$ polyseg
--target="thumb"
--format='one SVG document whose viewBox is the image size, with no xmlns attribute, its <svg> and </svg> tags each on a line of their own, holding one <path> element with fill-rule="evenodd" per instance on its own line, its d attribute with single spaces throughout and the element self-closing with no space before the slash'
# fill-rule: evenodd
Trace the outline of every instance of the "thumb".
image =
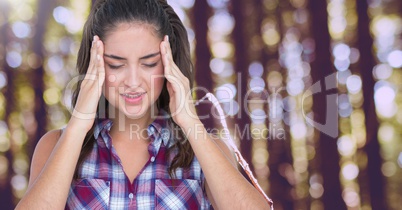
<svg viewBox="0 0 402 210">
<path fill-rule="evenodd" d="M 168 92 L 170 96 L 171 97 L 172 97 L 174 92 L 172 86 L 172 84 L 168 81 L 166 84 Z"/>
</svg>

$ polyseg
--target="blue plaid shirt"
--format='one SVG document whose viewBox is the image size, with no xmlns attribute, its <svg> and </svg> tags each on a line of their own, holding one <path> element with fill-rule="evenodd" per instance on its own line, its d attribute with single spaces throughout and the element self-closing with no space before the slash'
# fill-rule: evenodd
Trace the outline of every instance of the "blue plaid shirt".
<svg viewBox="0 0 402 210">
<path fill-rule="evenodd" d="M 109 132 L 112 126 L 112 120 L 102 120 L 97 122 L 94 133 L 96 141 L 90 153 L 84 161 L 78 172 L 79 179 L 73 180 L 67 200 L 66 209 L 141 209 L 145 210 L 152 209 L 213 209 L 206 196 L 205 187 L 205 178 L 197 158 L 194 159 L 189 169 L 178 168 L 175 172 L 175 179 L 172 179 L 169 174 L 168 169 L 173 158 L 177 153 L 177 149 L 173 149 L 170 153 L 169 158 L 165 156 L 167 149 L 175 143 L 170 131 L 167 126 L 167 122 L 166 117 L 162 117 L 157 119 L 147 127 L 147 131 L 151 139 L 148 149 L 150 158 L 131 184 L 130 181 L 125 174 L 119 157 L 113 145 Z M 161 111 L 161 116 L 166 116 L 167 112 Z"/>
</svg>

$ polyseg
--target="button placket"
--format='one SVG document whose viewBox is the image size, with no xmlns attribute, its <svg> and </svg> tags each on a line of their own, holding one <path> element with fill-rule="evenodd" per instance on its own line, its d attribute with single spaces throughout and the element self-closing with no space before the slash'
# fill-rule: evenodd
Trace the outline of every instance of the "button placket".
<svg viewBox="0 0 402 210">
<path fill-rule="evenodd" d="M 134 199 L 134 194 L 133 193 L 129 193 L 128 198 L 129 196 L 130 202 L 130 207 L 132 205 L 133 197 Z"/>
</svg>

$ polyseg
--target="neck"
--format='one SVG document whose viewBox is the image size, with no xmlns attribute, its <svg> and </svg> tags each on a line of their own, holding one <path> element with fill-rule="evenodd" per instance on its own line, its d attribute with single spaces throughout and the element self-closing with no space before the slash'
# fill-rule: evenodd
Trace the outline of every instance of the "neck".
<svg viewBox="0 0 402 210">
<path fill-rule="evenodd" d="M 151 106 L 146 113 L 141 116 L 135 117 L 126 116 L 124 113 L 117 109 L 115 109 L 116 116 L 113 120 L 113 126 L 111 130 L 111 134 L 114 134 L 118 136 L 123 135 L 127 139 L 133 140 L 137 139 L 139 140 L 143 139 L 147 139 L 148 136 L 147 131 L 148 126 L 153 122 L 158 113 L 156 106 Z"/>
</svg>

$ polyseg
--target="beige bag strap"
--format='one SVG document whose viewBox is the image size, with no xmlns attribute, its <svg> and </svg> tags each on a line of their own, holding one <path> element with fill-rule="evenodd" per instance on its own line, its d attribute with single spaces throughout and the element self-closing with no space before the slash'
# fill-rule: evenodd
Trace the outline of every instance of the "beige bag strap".
<svg viewBox="0 0 402 210">
<path fill-rule="evenodd" d="M 246 173 L 254 186 L 263 196 L 268 203 L 270 204 L 271 210 L 273 210 L 273 202 L 265 193 L 258 183 L 257 179 L 254 176 L 252 172 L 249 167 L 249 165 L 243 157 L 237 147 L 233 140 L 229 134 L 229 131 L 227 127 L 226 119 L 225 119 L 223 110 L 215 96 L 211 93 L 207 93 L 205 96 L 195 103 L 196 106 L 201 102 L 207 99 L 212 102 L 215 108 L 217 108 L 218 114 L 219 112 L 220 121 L 223 127 L 225 135 L 226 134 L 227 134 L 226 138 L 224 140 L 230 145 L 234 152 L 236 156 L 237 161 Z"/>
</svg>

